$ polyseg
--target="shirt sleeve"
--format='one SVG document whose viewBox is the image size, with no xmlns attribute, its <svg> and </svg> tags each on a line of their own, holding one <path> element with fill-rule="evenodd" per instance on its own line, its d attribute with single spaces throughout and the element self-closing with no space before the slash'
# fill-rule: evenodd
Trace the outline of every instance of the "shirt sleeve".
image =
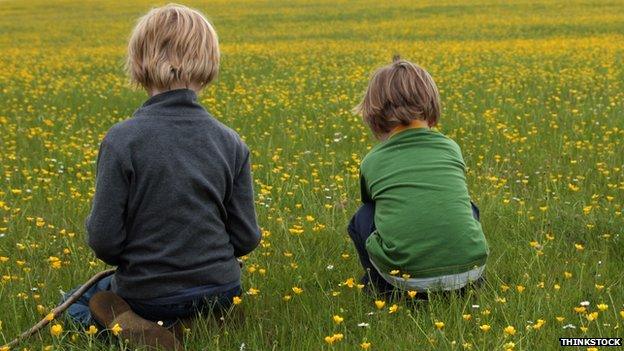
<svg viewBox="0 0 624 351">
<path fill-rule="evenodd" d="M 234 248 L 235 256 L 239 257 L 248 254 L 258 246 L 261 238 L 261 234 L 257 222 L 254 201 L 253 185 L 251 173 L 251 168 L 249 151 L 246 146 L 243 147 L 242 164 L 234 180 L 231 195 L 229 199 L 226 203 L 227 218 L 226 225 L 226 229 L 230 237 L 230 241 Z"/>
<path fill-rule="evenodd" d="M 124 221 L 128 196 L 129 181 L 125 174 L 120 160 L 112 147 L 105 139 L 100 146 L 97 162 L 97 167 L 95 193 L 91 211 L 86 221 L 88 244 L 92 249 L 97 257 L 109 265 L 118 265 L 120 256 L 123 250 L 123 244 L 126 238 L 126 233 L 124 225 Z"/>
</svg>

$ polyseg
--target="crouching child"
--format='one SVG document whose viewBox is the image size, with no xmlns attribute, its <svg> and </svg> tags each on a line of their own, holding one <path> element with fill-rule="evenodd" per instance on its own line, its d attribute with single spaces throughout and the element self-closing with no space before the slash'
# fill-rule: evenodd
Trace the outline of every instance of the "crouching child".
<svg viewBox="0 0 624 351">
<path fill-rule="evenodd" d="M 470 283 L 482 279 L 488 254 L 488 247 L 479 220 L 479 211 L 470 199 L 465 176 L 465 164 L 459 147 L 453 140 L 433 129 L 440 116 L 439 94 L 434 81 L 424 69 L 406 60 L 395 58 L 393 63 L 379 69 L 374 73 L 363 99 L 356 109 L 379 141 L 362 160 L 360 170 L 361 196 L 362 204 L 349 223 L 348 230 L 366 274 L 362 280 L 379 293 L 386 294 L 395 291 L 412 291 L 420 293 L 461 290 Z"/>
</svg>

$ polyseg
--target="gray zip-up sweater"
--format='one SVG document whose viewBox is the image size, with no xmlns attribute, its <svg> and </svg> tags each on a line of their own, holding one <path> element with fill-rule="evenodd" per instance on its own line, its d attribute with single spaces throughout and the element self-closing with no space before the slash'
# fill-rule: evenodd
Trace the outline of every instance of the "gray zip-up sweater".
<svg viewBox="0 0 624 351">
<path fill-rule="evenodd" d="M 260 232 L 256 220 L 249 154 L 248 148 L 236 133 L 216 120 L 199 104 L 195 93 L 187 88 L 167 92 L 151 97 L 129 119 L 116 124 L 109 130 L 101 144 L 97 162 L 96 187 L 92 209 L 86 224 L 89 245 L 101 260 L 118 268 L 112 281 L 112 289 L 122 297 L 132 299 L 146 299 L 176 295 L 185 290 L 205 286 L 227 285 L 240 280 L 240 269 L 235 257 L 249 254 L 260 242 Z"/>
</svg>

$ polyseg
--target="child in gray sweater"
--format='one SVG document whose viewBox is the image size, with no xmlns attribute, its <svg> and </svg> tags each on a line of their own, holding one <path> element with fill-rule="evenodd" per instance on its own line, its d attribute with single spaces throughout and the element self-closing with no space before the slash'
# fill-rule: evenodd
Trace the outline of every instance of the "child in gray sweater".
<svg viewBox="0 0 624 351">
<path fill-rule="evenodd" d="M 94 320 L 108 329 L 123 319 L 112 320 L 120 311 L 109 311 L 116 306 L 134 315 L 126 318 L 126 330 L 134 324 L 144 329 L 150 324 L 132 322 L 133 318 L 172 323 L 181 318 L 186 318 L 208 308 L 226 308 L 240 292 L 240 269 L 237 258 L 251 252 L 260 242 L 260 232 L 256 220 L 250 162 L 250 152 L 237 133 L 219 122 L 198 103 L 196 93 L 213 79 L 218 69 L 219 55 L 217 36 L 209 22 L 197 11 L 179 5 L 169 5 L 151 11 L 139 21 L 130 41 L 127 66 L 132 79 L 148 91 L 151 96 L 129 119 L 115 125 L 109 130 L 101 144 L 97 162 L 96 187 L 92 209 L 86 224 L 89 245 L 100 260 L 117 267 L 114 275 L 101 281 L 69 309 L 69 316 L 88 327 Z"/>
</svg>

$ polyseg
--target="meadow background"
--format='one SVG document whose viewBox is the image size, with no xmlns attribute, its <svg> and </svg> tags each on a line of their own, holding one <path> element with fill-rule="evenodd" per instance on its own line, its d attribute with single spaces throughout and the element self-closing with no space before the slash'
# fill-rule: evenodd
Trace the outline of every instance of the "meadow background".
<svg viewBox="0 0 624 351">
<path fill-rule="evenodd" d="M 242 135 L 252 150 L 258 216 L 265 236 L 260 247 L 246 259 L 241 308 L 247 316 L 242 325 L 202 323 L 186 337 L 187 349 L 234 350 L 415 350 L 534 350 L 558 349 L 558 337 L 622 337 L 624 325 L 624 216 L 624 3 L 620 1 L 559 1 L 555 2 L 441 1 L 329 1 L 185 1 L 209 15 L 220 35 L 223 63 L 219 79 L 200 96 L 207 109 Z M 150 1 L 4 1 L 0 6 L 0 345 L 39 320 L 58 302 L 61 294 L 106 267 L 85 246 L 83 223 L 93 194 L 95 163 L 99 142 L 111 124 L 129 117 L 146 98 L 145 92 L 130 89 L 122 70 L 126 41 L 137 17 L 158 3 Z M 481 209 L 482 223 L 491 248 L 486 286 L 462 298 L 433 296 L 428 304 L 389 300 L 381 310 L 355 283 L 362 273 L 344 227 L 358 204 L 358 166 L 374 139 L 350 109 L 358 102 L 373 68 L 388 63 L 395 52 L 428 68 L 440 88 L 444 108 L 440 130 L 456 140 L 463 149 L 471 195 Z M 119 346 L 100 342 L 62 319 L 53 321 L 64 328 L 59 337 L 52 336 L 49 328 L 21 345 L 19 350 L 108 350 Z"/>
</svg>

